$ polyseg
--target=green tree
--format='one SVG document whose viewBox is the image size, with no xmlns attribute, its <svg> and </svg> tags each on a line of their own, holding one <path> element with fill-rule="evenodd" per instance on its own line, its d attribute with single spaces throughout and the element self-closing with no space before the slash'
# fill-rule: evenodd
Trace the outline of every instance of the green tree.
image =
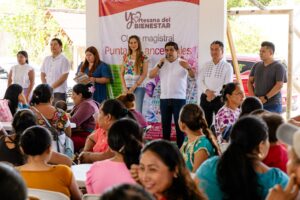
<svg viewBox="0 0 300 200">
<path fill-rule="evenodd" d="M 11 0 L 12 7 L 16 8 L 13 13 L 0 16 L 0 29 L 10 33 L 14 36 L 14 40 L 10 46 L 10 50 L 12 55 L 16 55 L 17 51 L 24 49 L 24 50 L 28 51 L 31 60 L 40 63 L 42 59 L 42 53 L 52 37 L 58 37 L 62 39 L 64 44 L 63 50 L 66 55 L 69 59 L 72 59 L 72 54 L 71 47 L 70 43 L 64 33 L 61 29 L 58 24 L 51 16 L 47 16 L 46 12 L 48 8 L 60 8 L 85 9 L 85 0 L 38 0 L 40 1 L 32 0 Z M 10 11 L 6 11 L 9 13 Z"/>
</svg>

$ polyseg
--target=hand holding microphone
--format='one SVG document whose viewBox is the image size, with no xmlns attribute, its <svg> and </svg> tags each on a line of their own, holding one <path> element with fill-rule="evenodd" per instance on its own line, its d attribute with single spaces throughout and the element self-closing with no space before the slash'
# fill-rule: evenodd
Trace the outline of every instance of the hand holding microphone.
<svg viewBox="0 0 300 200">
<path fill-rule="evenodd" d="M 168 58 L 167 54 L 165 58 L 161 58 L 159 64 L 157 65 L 160 70 L 164 64 L 165 60 Z"/>
</svg>

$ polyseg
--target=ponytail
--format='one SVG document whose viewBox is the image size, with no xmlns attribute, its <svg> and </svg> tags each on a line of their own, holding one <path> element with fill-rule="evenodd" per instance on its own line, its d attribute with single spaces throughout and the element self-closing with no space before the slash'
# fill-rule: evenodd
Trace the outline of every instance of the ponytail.
<svg viewBox="0 0 300 200">
<path fill-rule="evenodd" d="M 212 132 L 208 127 L 206 120 L 203 117 L 202 119 L 201 117 L 200 122 L 202 129 L 202 131 L 203 133 L 210 142 L 215 150 L 215 154 L 217 155 L 221 155 L 221 150 L 219 146 L 216 138 Z"/>
</svg>

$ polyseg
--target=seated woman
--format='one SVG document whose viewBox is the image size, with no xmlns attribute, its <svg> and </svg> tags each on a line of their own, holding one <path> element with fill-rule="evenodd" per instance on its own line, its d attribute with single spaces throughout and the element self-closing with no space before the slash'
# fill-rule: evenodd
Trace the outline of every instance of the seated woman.
<svg viewBox="0 0 300 200">
<path fill-rule="evenodd" d="M 181 154 L 176 146 L 171 143 L 167 141 L 161 140 L 157 140 L 146 144 L 142 151 L 140 162 L 138 170 L 138 179 L 147 191 L 154 195 L 157 200 L 172 200 L 170 199 L 179 200 L 203 200 L 207 198 L 203 195 L 197 187 L 196 183 L 192 179 L 189 170 L 186 168 L 184 160 Z M 136 176 L 133 172 L 132 174 L 136 180 Z"/>
<path fill-rule="evenodd" d="M 262 119 L 252 116 L 241 117 L 233 126 L 230 138 L 230 143 L 228 147 L 221 157 L 214 157 L 205 161 L 196 172 L 196 174 L 200 181 L 199 187 L 205 191 L 209 199 L 219 200 L 226 199 L 242 199 L 246 200 L 261 199 L 265 199 L 268 193 L 268 190 L 277 184 L 285 187 L 288 181 L 287 175 L 279 169 L 266 166 L 262 161 L 266 156 L 269 150 L 268 131 L 267 125 L 265 123 Z"/>
<path fill-rule="evenodd" d="M 240 110 L 239 108 L 242 103 L 244 98 L 244 94 L 240 87 L 239 83 L 233 83 L 233 82 L 227 84 L 223 86 L 223 88 L 221 92 L 222 94 L 222 98 L 225 103 L 223 107 L 220 109 L 216 115 L 215 123 L 216 135 L 219 137 L 227 127 L 235 123 L 238 118 L 240 114 Z"/>
<path fill-rule="evenodd" d="M 202 163 L 207 159 L 215 155 L 220 155 L 221 151 L 218 145 L 216 138 L 208 127 L 208 125 L 205 119 L 203 110 L 198 105 L 194 104 L 187 104 L 181 109 L 179 119 L 179 124 L 180 130 L 186 134 L 185 140 L 184 140 L 183 144 L 180 149 L 184 159 L 187 167 L 190 171 L 195 172 Z"/>
<path fill-rule="evenodd" d="M 276 132 L 279 126 L 284 123 L 284 119 L 279 114 L 269 112 L 271 113 L 266 113 L 261 116 L 262 118 L 266 123 L 268 127 L 269 138 L 270 146 L 268 153 L 266 157 L 263 161 L 263 163 L 270 167 L 275 167 L 280 169 L 284 172 L 286 172 L 288 157 L 287 149 L 283 144 L 279 142 L 277 136 L 276 137 Z"/>
<path fill-rule="evenodd" d="M 11 84 L 7 89 L 4 96 L 4 99 L 7 99 L 9 103 L 8 104 L 12 115 L 14 115 L 18 109 L 27 108 L 29 108 L 29 106 L 25 97 L 22 86 L 21 86 L 17 84 Z"/>
<path fill-rule="evenodd" d="M 49 190 L 62 193 L 75 200 L 81 200 L 81 193 L 76 182 L 73 174 L 70 168 L 66 166 L 62 165 L 51 165 L 47 164 L 50 158 L 52 152 L 51 147 L 52 140 L 51 133 L 45 128 L 41 126 L 34 126 L 25 130 L 21 136 L 20 140 L 20 144 L 21 148 L 24 153 L 28 158 L 26 164 L 18 167 L 17 168 L 25 181 L 27 187 L 30 188 Z"/>
<path fill-rule="evenodd" d="M 131 112 L 128 111 L 120 101 L 114 99 L 110 99 L 103 102 L 100 107 L 99 111 L 98 122 L 100 128 L 96 130 L 87 138 L 83 152 L 79 155 L 79 161 L 85 163 L 91 163 L 95 161 L 98 161 L 110 158 L 115 155 L 109 150 L 107 140 L 107 133 L 112 124 L 117 120 L 124 117 L 128 117 L 132 119 L 135 119 Z"/>
<path fill-rule="evenodd" d="M 87 173 L 87 177 L 86 182 L 87 192 L 91 194 L 101 194 L 107 189 L 113 186 L 124 183 L 129 183 L 134 184 L 135 182 L 131 176 L 129 169 L 132 164 L 138 164 L 139 160 L 140 152 L 142 148 L 143 142 L 143 131 L 136 122 L 130 119 L 120 119 L 115 122 L 111 127 L 108 132 L 108 140 L 109 148 L 114 152 L 114 157 L 103 161 L 98 161 L 93 164 L 90 169 Z"/>
<path fill-rule="evenodd" d="M 135 106 L 135 95 L 132 93 L 126 93 L 128 94 L 123 94 L 119 95 L 116 99 L 122 102 L 125 106 L 134 116 L 138 122 L 142 129 L 147 127 L 147 123 L 145 118 L 143 116 L 139 111 L 136 111 Z"/>
<path fill-rule="evenodd" d="M 36 117 L 32 111 L 28 109 L 24 109 L 16 112 L 12 124 L 13 130 L 13 134 L 8 135 L 4 135 L 0 137 L 0 161 L 8 162 L 14 165 L 14 166 L 18 166 L 23 165 L 26 161 L 26 156 L 24 156 L 21 152 L 19 147 L 20 137 L 23 132 L 23 131 L 32 126 L 37 125 L 37 121 Z M 49 163 L 56 164 L 63 164 L 69 166 L 73 165 L 72 164 L 72 160 L 66 156 L 62 154 L 56 152 L 52 152 L 49 162 Z"/>
<path fill-rule="evenodd" d="M 93 116 L 96 112 L 98 112 L 99 107 L 97 103 L 92 99 L 93 93 L 93 89 L 91 88 L 95 87 L 91 84 L 83 85 L 85 84 L 76 84 L 73 88 L 72 94 L 72 98 L 75 105 L 70 114 L 71 116 L 70 120 L 71 122 L 76 124 L 76 128 L 72 130 L 72 139 L 74 143 L 74 147 L 76 152 L 77 152 L 84 147 L 85 141 L 88 135 L 94 130 L 96 125 L 95 120 Z"/>
</svg>

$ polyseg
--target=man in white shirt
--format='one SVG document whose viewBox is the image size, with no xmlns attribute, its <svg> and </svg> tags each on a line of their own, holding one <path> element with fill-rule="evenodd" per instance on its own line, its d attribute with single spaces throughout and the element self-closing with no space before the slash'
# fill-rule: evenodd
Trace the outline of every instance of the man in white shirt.
<svg viewBox="0 0 300 200">
<path fill-rule="evenodd" d="M 233 69 L 231 65 L 223 59 L 224 46 L 221 41 L 213 41 L 210 46 L 210 51 L 212 60 L 206 63 L 200 72 L 200 86 L 202 93 L 200 99 L 200 105 L 204 111 L 207 123 L 210 128 L 213 118 L 213 114 L 216 114 L 221 107 L 223 106 L 223 102 L 221 100 L 221 92 L 223 85 L 233 81 Z"/>
<path fill-rule="evenodd" d="M 54 103 L 53 101 L 54 105 L 56 101 L 61 100 L 66 101 L 67 84 L 67 80 L 70 69 L 70 64 L 66 57 L 62 54 L 62 41 L 57 38 L 53 38 L 50 43 L 52 55 L 48 56 L 44 59 L 43 64 L 41 68 L 41 79 L 42 83 L 45 83 L 50 85 L 53 89 L 54 97 Z"/>
<path fill-rule="evenodd" d="M 154 79 L 158 74 L 160 77 L 161 89 L 160 102 L 161 120 L 163 132 L 163 139 L 170 140 L 171 129 L 172 115 L 174 116 L 174 120 L 176 128 L 176 134 L 177 144 L 180 148 L 184 139 L 184 134 L 180 130 L 178 123 L 179 114 L 180 110 L 186 103 L 187 77 L 188 76 L 193 77 L 195 76 L 194 72 L 187 61 L 181 59 L 178 55 L 178 45 L 174 42 L 169 42 L 165 44 L 165 51 L 166 57 L 161 59 L 150 72 L 149 77 Z"/>
</svg>

